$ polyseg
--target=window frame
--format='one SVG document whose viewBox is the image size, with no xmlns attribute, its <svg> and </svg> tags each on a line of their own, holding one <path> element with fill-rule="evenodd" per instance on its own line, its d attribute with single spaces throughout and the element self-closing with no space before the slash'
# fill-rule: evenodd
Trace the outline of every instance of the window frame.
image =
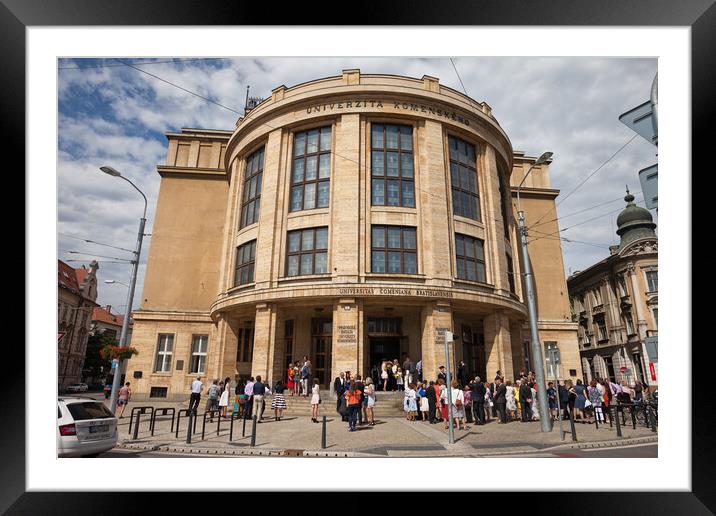
<svg viewBox="0 0 716 516">
<path fill-rule="evenodd" d="M 308 129 L 298 130 L 293 133 L 291 155 L 291 171 L 289 184 L 288 207 L 289 213 L 318 209 L 324 209 L 330 207 L 330 183 L 332 174 L 333 134 L 333 124 L 314 127 Z M 325 206 L 318 206 L 318 192 L 320 183 L 328 183 L 328 198 Z M 314 179 L 306 180 L 307 160 L 312 157 L 316 157 L 316 174 Z M 307 153 L 308 147 L 308 134 L 312 131 L 318 131 L 317 147 L 315 152 Z M 329 155 L 329 165 L 328 176 L 324 178 L 320 178 L 320 159 L 322 155 Z M 306 185 L 314 184 L 314 206 L 311 208 L 306 208 L 306 194 L 305 196 Z M 293 209 L 293 189 L 301 187 L 301 209 Z M 297 161 L 303 161 L 303 172 L 301 181 L 294 182 L 295 165 Z M 297 136 L 304 133 L 305 137 L 302 154 L 296 156 L 296 144 Z M 321 141 L 323 129 L 328 129 L 328 136 L 330 143 L 328 150 L 321 150 Z"/>
<path fill-rule="evenodd" d="M 370 153 L 370 192 L 371 206 L 416 209 L 415 180 L 414 125 L 410 125 L 381 122 L 372 122 L 369 129 Z M 387 158 L 388 152 L 397 152 L 398 176 L 389 176 L 387 172 Z M 398 181 L 398 205 L 388 204 L 388 181 Z M 382 175 L 376 175 L 373 166 L 373 152 L 381 152 L 383 157 L 383 170 Z M 397 128 L 398 146 L 394 149 L 387 146 L 388 126 Z M 403 170 L 403 154 L 411 155 L 412 177 L 404 177 Z M 374 182 L 381 182 L 383 186 L 383 204 L 374 202 Z M 412 205 L 404 204 L 403 187 L 403 182 L 412 184 Z M 373 132 L 375 127 L 382 127 L 382 147 L 376 149 L 373 145 Z M 402 129 L 409 129 L 410 149 L 403 149 L 402 144 Z"/>
<path fill-rule="evenodd" d="M 255 282 L 255 259 L 257 238 L 240 245 L 236 248 L 235 266 L 234 287 L 252 284 Z M 240 262 L 240 258 L 242 249 L 246 249 L 248 246 L 252 246 L 249 249 L 249 260 L 247 261 Z M 240 277 L 243 270 L 248 270 L 249 279 L 245 282 L 241 282 Z"/>
<path fill-rule="evenodd" d="M 455 251 L 455 277 L 459 280 L 470 281 L 487 284 L 487 272 L 485 252 L 485 241 L 482 239 L 456 232 L 454 233 Z M 473 241 L 474 253 L 474 257 L 468 257 L 466 251 L 464 255 L 459 254 L 458 237 L 463 238 L 463 246 L 467 245 L 465 239 L 469 239 Z M 475 262 L 475 277 L 478 279 L 470 279 L 467 276 L 467 262 Z M 466 261 L 465 268 L 466 273 L 465 277 L 459 276 L 459 269 L 458 265 L 460 259 Z M 483 259 L 479 261 L 477 254 L 477 249 L 476 242 L 482 242 L 482 253 Z M 478 273 L 478 264 L 482 263 L 484 277 L 484 281 L 480 281 Z"/>
<path fill-rule="evenodd" d="M 372 224 L 370 227 L 370 265 L 371 273 L 378 274 L 397 274 L 416 275 L 420 274 L 419 270 L 418 257 L 417 226 L 406 226 L 383 224 Z M 400 229 L 400 248 L 393 248 L 388 246 L 388 232 L 389 228 Z M 388 258 L 390 252 L 395 252 L 400 253 L 400 272 L 388 271 Z M 374 271 L 373 253 L 378 253 L 382 251 L 384 258 L 384 271 Z M 413 254 L 415 257 L 415 272 L 406 272 L 405 267 L 405 254 Z M 384 234 L 384 247 L 376 247 L 374 240 L 374 230 L 383 228 Z M 415 248 L 405 248 L 405 234 L 406 230 L 408 231 L 412 230 L 415 235 Z"/>
<path fill-rule="evenodd" d="M 544 347 L 546 371 L 545 372 L 547 378 L 553 378 L 558 379 L 559 377 L 561 361 L 561 351 L 557 341 L 544 341 Z M 552 360 L 556 357 L 556 361 Z"/>
<path fill-rule="evenodd" d="M 261 193 L 262 189 L 263 169 L 265 162 L 265 144 L 245 157 L 244 163 L 244 175 L 240 203 L 240 219 L 239 230 L 258 222 L 259 218 Z M 254 197 L 249 198 L 251 181 L 256 178 L 256 185 Z M 255 172 L 251 171 L 252 166 L 254 159 L 259 159 L 259 163 Z M 252 215 L 249 219 L 247 208 L 252 202 Z"/>
<path fill-rule="evenodd" d="M 189 374 L 206 374 L 206 365 L 208 353 L 208 344 L 209 334 L 192 334 L 191 350 L 189 364 Z M 195 350 L 195 345 L 198 337 L 200 339 L 205 338 L 205 351 L 201 352 L 201 341 L 199 341 L 199 351 Z M 195 358 L 197 365 L 203 366 L 202 369 L 195 368 Z"/>
<path fill-rule="evenodd" d="M 155 354 L 155 363 L 153 373 L 171 373 L 173 357 L 175 334 L 173 333 L 159 333 L 157 339 L 157 344 Z M 166 341 L 161 340 L 166 337 L 170 337 L 171 349 L 170 351 L 166 351 Z M 159 369 L 160 359 L 160 354 L 162 358 L 162 369 Z M 161 348 L 163 341 L 165 345 L 163 351 Z M 163 369 L 165 365 L 167 365 L 167 370 Z M 168 357 L 168 363 L 167 360 L 167 355 Z"/>
<path fill-rule="evenodd" d="M 330 274 L 329 269 L 328 257 L 329 239 L 330 235 L 328 230 L 328 226 L 317 226 L 288 231 L 286 234 L 286 251 L 285 258 L 284 277 L 289 278 L 304 276 L 313 276 L 317 275 Z M 326 248 L 316 249 L 316 237 L 318 230 L 326 229 Z M 301 263 L 303 255 L 312 255 L 311 262 L 311 272 L 307 274 L 301 273 Z M 316 272 L 316 254 L 326 254 L 326 270 L 323 272 Z M 313 246 L 311 250 L 303 250 L 304 233 L 308 231 L 312 231 L 312 236 Z M 289 244 L 291 234 L 300 232 L 298 251 L 291 251 Z M 289 275 L 290 256 L 298 256 L 298 274 Z"/>
<path fill-rule="evenodd" d="M 647 290 L 647 292 L 658 292 L 658 270 L 644 270 L 645 279 Z M 652 274 L 654 278 L 652 282 L 650 279 Z"/>
<path fill-rule="evenodd" d="M 254 332 L 255 330 L 253 321 L 246 321 L 237 329 L 237 348 L 236 363 L 251 363 L 253 359 L 254 339 Z"/>
<path fill-rule="evenodd" d="M 454 216 L 458 216 L 479 222 L 482 222 L 482 213 L 480 199 L 479 177 L 477 171 L 477 165 L 478 147 L 464 139 L 454 135 L 448 134 L 448 169 L 450 176 L 452 211 Z M 458 142 L 457 145 L 461 142 L 473 148 L 475 157 L 474 166 L 468 162 L 461 162 L 456 152 L 454 157 L 451 144 L 452 140 Z M 470 172 L 475 174 L 475 192 L 470 191 L 469 188 L 463 188 L 460 171 L 460 167 L 467 168 Z M 476 216 L 474 217 L 465 214 L 462 199 L 464 194 L 474 198 L 476 209 Z M 458 181 L 456 186 L 452 176 L 452 166 L 454 163 L 457 168 L 457 176 Z M 456 208 L 454 199 L 456 191 L 460 206 Z"/>
</svg>

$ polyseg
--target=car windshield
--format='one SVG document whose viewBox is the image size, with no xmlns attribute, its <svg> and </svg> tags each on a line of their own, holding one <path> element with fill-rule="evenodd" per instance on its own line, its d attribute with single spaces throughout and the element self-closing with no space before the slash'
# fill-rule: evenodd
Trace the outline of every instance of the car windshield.
<svg viewBox="0 0 716 516">
<path fill-rule="evenodd" d="M 67 407 L 74 420 L 79 421 L 93 419 L 113 418 L 114 416 L 110 410 L 106 406 L 101 403 L 95 402 L 83 402 L 81 403 L 76 403 L 68 404 Z"/>
</svg>

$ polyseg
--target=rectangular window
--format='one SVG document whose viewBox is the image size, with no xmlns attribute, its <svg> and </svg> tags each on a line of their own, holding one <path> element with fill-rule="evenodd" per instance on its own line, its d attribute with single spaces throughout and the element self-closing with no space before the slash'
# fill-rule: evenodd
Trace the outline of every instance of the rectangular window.
<svg viewBox="0 0 716 516">
<path fill-rule="evenodd" d="M 190 373 L 199 373 L 204 374 L 205 372 L 206 361 L 208 345 L 208 335 L 194 335 L 192 339 L 192 352 Z"/>
<path fill-rule="evenodd" d="M 256 248 L 256 239 L 238 247 L 237 252 L 235 271 L 235 277 L 234 284 L 235 286 L 253 283 L 254 279 L 255 254 Z"/>
<path fill-rule="evenodd" d="M 319 227 L 292 231 L 288 232 L 287 239 L 286 276 L 295 276 L 304 275 L 323 274 L 328 272 L 327 258 L 328 240 L 328 227 Z"/>
<path fill-rule="evenodd" d="M 509 240 L 510 238 L 510 224 L 512 220 L 511 213 L 511 193 L 508 187 L 507 187 L 505 178 L 500 173 L 499 182 L 499 189 L 501 205 L 501 209 L 503 220 L 503 225 L 505 237 Z"/>
<path fill-rule="evenodd" d="M 652 310 L 655 327 L 656 328 L 658 328 L 658 310 L 659 309 L 655 308 Z"/>
<path fill-rule="evenodd" d="M 456 233 L 455 236 L 456 250 L 457 278 L 486 283 L 486 273 L 484 251 L 484 242 L 479 239 Z"/>
<path fill-rule="evenodd" d="M 260 204 L 260 197 L 262 185 L 262 176 L 264 160 L 264 149 L 263 147 L 246 158 L 241 207 L 240 229 L 258 221 Z"/>
<path fill-rule="evenodd" d="M 286 367 L 293 362 L 293 350 L 294 328 L 294 320 L 286 320 L 284 328 L 284 350 L 285 358 L 284 363 Z"/>
<path fill-rule="evenodd" d="M 414 182 L 414 164 L 412 138 L 412 126 L 377 124 L 371 124 L 371 191 L 372 205 L 389 206 L 415 207 Z"/>
<path fill-rule="evenodd" d="M 508 281 L 510 288 L 510 290 L 514 295 L 515 291 L 515 282 L 512 258 L 507 254 L 507 267 Z"/>
<path fill-rule="evenodd" d="M 550 378 L 559 378 L 560 352 L 556 342 L 545 341 L 544 345 L 545 347 L 545 359 L 547 368 L 546 375 Z"/>
<path fill-rule="evenodd" d="M 657 271 L 647 271 L 646 276 L 648 292 L 658 292 L 658 278 Z"/>
<path fill-rule="evenodd" d="M 155 364 L 155 372 L 171 372 L 171 363 L 173 348 L 174 334 L 160 334 L 158 337 L 158 342 Z"/>
<path fill-rule="evenodd" d="M 479 197 L 477 182 L 476 157 L 475 146 L 453 136 L 449 136 L 448 140 L 453 208 L 453 214 L 476 220 L 481 220 Z"/>
<path fill-rule="evenodd" d="M 290 212 L 319 208 L 328 207 L 330 186 L 332 129 L 329 126 L 296 133 L 294 135 L 293 159 L 291 186 Z"/>
<path fill-rule="evenodd" d="M 608 337 L 606 328 L 605 321 L 604 319 L 600 317 L 600 318 L 596 320 L 596 322 L 598 329 L 598 337 L 599 341 L 607 341 Z"/>
<path fill-rule="evenodd" d="M 635 333 L 634 330 L 632 314 L 628 312 L 624 312 L 624 318 L 625 322 L 627 335 L 632 335 Z"/>
<path fill-rule="evenodd" d="M 417 252 L 416 227 L 386 226 L 373 225 L 371 240 L 371 271 L 379 273 L 392 273 L 417 274 Z"/>
<path fill-rule="evenodd" d="M 244 326 L 240 327 L 237 332 L 237 351 L 236 362 L 252 362 L 253 346 L 253 338 L 254 334 L 253 325 L 251 321 L 244 323 Z"/>
</svg>

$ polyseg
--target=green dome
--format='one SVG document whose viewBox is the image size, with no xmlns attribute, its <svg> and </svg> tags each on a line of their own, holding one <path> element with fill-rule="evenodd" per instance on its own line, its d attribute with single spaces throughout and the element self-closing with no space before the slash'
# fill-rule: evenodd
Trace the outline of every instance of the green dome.
<svg viewBox="0 0 716 516">
<path fill-rule="evenodd" d="M 651 214 L 647 209 L 637 206 L 634 202 L 634 196 L 630 194 L 627 188 L 627 194 L 624 199 L 627 203 L 626 207 L 619 215 L 617 219 L 617 233 L 621 238 L 620 247 L 623 248 L 629 243 L 636 240 L 647 237 L 657 238 L 654 230 L 656 227 Z"/>
</svg>

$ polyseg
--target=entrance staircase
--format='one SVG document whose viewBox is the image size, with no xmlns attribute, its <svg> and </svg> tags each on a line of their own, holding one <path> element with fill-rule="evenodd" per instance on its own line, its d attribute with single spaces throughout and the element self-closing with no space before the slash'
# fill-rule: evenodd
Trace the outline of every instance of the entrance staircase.
<svg viewBox="0 0 716 516">
<path fill-rule="evenodd" d="M 391 392 L 376 392 L 376 403 L 374 409 L 375 419 L 390 417 L 404 417 L 405 414 L 403 408 L 404 393 L 401 391 L 395 391 Z M 305 397 L 290 396 L 290 394 L 285 394 L 287 408 L 284 412 L 284 416 L 306 416 L 310 417 L 311 411 L 311 396 Z M 319 406 L 319 417 L 325 415 L 328 417 L 340 417 L 335 408 L 337 401 L 335 395 L 329 391 L 321 391 L 321 398 L 322 402 Z M 263 417 L 269 417 L 273 414 L 270 410 L 270 396 L 267 400 L 267 406 Z"/>
</svg>

